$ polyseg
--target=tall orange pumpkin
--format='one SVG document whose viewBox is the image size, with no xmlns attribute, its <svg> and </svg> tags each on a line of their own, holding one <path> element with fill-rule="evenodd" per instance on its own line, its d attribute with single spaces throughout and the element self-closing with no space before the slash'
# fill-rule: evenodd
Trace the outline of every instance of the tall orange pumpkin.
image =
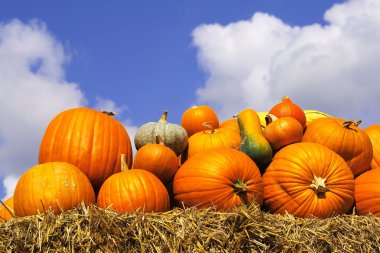
<svg viewBox="0 0 380 253">
<path fill-rule="evenodd" d="M 239 205 L 254 202 L 261 206 L 262 202 L 262 180 L 260 172 L 256 164 L 246 155 L 240 151 L 231 148 L 221 147 L 199 153 L 188 159 L 181 167 L 176 174 L 173 182 L 174 194 L 177 204 L 181 206 L 184 205 L 188 207 L 195 206 L 199 208 L 215 207 L 218 210 L 227 210 Z"/>
<path fill-rule="evenodd" d="M 351 169 L 355 177 L 364 172 L 370 169 L 373 153 L 371 141 L 367 134 L 363 130 L 358 127 L 361 121 L 347 121 L 343 119 L 331 117 L 326 117 L 324 118 L 320 118 L 310 122 L 302 138 L 302 142 L 313 142 L 321 144 L 336 152 L 338 154 L 345 160 Z"/>
<path fill-rule="evenodd" d="M 13 200 L 13 196 L 12 196 L 0 204 L 0 223 L 1 223 L 10 219 L 13 218 L 14 214 Z"/>
<path fill-rule="evenodd" d="M 181 125 L 186 129 L 188 136 L 189 137 L 194 134 L 201 131 L 206 130 L 209 128 L 203 124 L 206 123 L 214 128 L 218 128 L 219 126 L 219 120 L 217 115 L 215 111 L 210 107 L 206 105 L 201 105 L 199 106 L 194 106 L 186 110 L 183 114 L 181 120 Z"/>
<path fill-rule="evenodd" d="M 127 162 L 130 167 L 132 163 L 132 150 L 129 136 L 122 124 L 112 117 L 102 112 L 87 108 L 74 108 L 60 113 L 51 121 L 46 130 L 40 146 L 39 155 L 39 163 L 43 163 L 56 161 L 67 162 L 76 166 L 88 176 L 96 192 L 105 180 L 111 175 L 121 170 L 120 160 L 119 158 L 122 153 L 127 155 Z"/>
<path fill-rule="evenodd" d="M 371 213 L 376 216 L 380 217 L 380 169 L 376 169 L 374 170 L 370 170 L 365 172 L 359 176 L 355 180 L 355 193 L 356 211 L 358 214 L 365 215 Z"/>
<path fill-rule="evenodd" d="M 26 171 L 20 178 L 16 186 L 14 193 L 14 209 L 15 215 L 19 217 L 33 215 L 46 211 L 50 208 L 57 214 L 70 209 L 82 203 L 82 201 L 87 205 L 91 203 L 95 203 L 95 194 L 91 184 L 85 174 L 73 165 L 63 162 L 50 162 L 39 164 Z"/>
<path fill-rule="evenodd" d="M 380 124 L 375 124 L 367 127 L 364 131 L 366 132 L 370 139 L 372 144 L 373 152 L 373 158 L 371 162 L 371 168 L 374 169 L 380 169 Z"/>
<path fill-rule="evenodd" d="M 317 143 L 301 143 L 303 142 L 289 145 L 281 149 L 274 157 L 263 176 L 264 192 L 264 202 L 271 212 L 283 214 L 287 212 L 299 217 L 315 216 L 320 218 L 324 218 L 335 215 L 347 213 L 352 206 L 354 199 L 354 180 L 352 172 L 343 159 L 333 151 Z"/>
<path fill-rule="evenodd" d="M 303 128 L 303 130 L 306 126 L 306 117 L 304 112 L 303 109 L 293 102 L 289 97 L 285 96 L 284 95 L 281 102 L 275 105 L 269 110 L 268 114 L 271 114 L 279 118 L 287 116 L 297 119 Z"/>
</svg>

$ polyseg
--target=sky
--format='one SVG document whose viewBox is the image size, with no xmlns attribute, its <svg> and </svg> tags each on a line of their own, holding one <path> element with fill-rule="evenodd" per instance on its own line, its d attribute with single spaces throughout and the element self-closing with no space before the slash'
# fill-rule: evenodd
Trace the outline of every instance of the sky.
<svg viewBox="0 0 380 253">
<path fill-rule="evenodd" d="M 132 140 L 137 128 L 145 123 L 158 120 L 163 110 L 168 109 L 168 122 L 180 123 L 182 113 L 192 105 L 206 104 L 215 109 L 221 121 L 230 117 L 246 107 L 259 111 L 267 111 L 285 95 L 289 97 L 303 109 L 316 109 L 337 117 L 362 120 L 362 128 L 372 124 L 380 123 L 380 80 L 378 62 L 380 52 L 380 0 L 235 0 L 202 0 L 180 1 L 169 0 L 113 1 L 27 1 L 15 0 L 0 4 L 0 199 L 5 199 L 12 195 L 16 183 L 21 174 L 37 163 L 39 145 L 44 132 L 51 119 L 60 112 L 70 108 L 82 106 L 103 110 L 115 111 L 117 119 L 124 124 Z"/>
</svg>

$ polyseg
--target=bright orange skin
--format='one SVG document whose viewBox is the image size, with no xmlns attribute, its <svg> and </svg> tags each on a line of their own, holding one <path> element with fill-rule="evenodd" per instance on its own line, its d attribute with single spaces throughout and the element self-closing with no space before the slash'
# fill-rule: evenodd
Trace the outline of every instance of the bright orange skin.
<svg viewBox="0 0 380 253">
<path fill-rule="evenodd" d="M 229 128 L 233 129 L 239 133 L 240 133 L 240 131 L 238 123 L 237 118 L 232 118 L 227 120 L 226 120 L 222 122 L 221 122 L 219 127 L 222 128 Z"/>
<path fill-rule="evenodd" d="M 209 127 L 205 126 L 204 123 L 206 123 L 212 127 L 214 129 L 219 127 L 219 120 L 217 115 L 215 111 L 210 107 L 206 105 L 202 105 L 198 106 L 194 106 L 186 110 L 183 114 L 181 120 L 181 125 L 186 129 L 188 136 L 189 137 L 194 134 L 201 131 L 209 129 Z"/>
<path fill-rule="evenodd" d="M 17 184 L 14 193 L 14 209 L 15 215 L 20 217 L 38 214 L 49 210 L 49 206 L 57 214 L 75 207 L 83 201 L 85 205 L 95 202 L 95 194 L 91 184 L 85 174 L 73 165 L 63 162 L 50 162 L 37 165 L 29 169 L 22 175 Z"/>
<path fill-rule="evenodd" d="M 161 212 L 168 211 L 170 207 L 170 202 L 168 192 L 164 185 L 155 175 L 148 171 L 139 169 L 133 169 L 120 172 L 113 175 L 106 180 L 100 189 L 97 200 L 97 206 L 104 208 L 110 208 L 120 213 L 125 213 L 134 212 L 138 210 L 148 212 Z"/>
<path fill-rule="evenodd" d="M 263 129 L 263 133 L 264 137 L 268 140 L 273 150 L 276 151 L 282 148 L 287 145 L 294 143 L 301 142 L 303 134 L 303 129 L 300 123 L 295 119 L 291 117 L 283 117 L 277 119 L 271 123 Z"/>
<path fill-rule="evenodd" d="M 162 144 L 147 144 L 140 148 L 137 152 L 135 156 L 133 165 L 133 169 L 141 169 L 149 171 L 158 177 L 164 184 L 168 182 L 173 178 L 179 167 L 179 160 L 174 151 L 167 147 Z"/>
<path fill-rule="evenodd" d="M 354 180 L 353 175 L 350 169 L 342 158 L 334 152 L 319 144 L 315 143 L 301 143 L 290 144 L 278 151 L 263 176 L 264 192 L 264 203 L 272 213 L 284 214 L 287 212 L 298 217 L 306 217 L 313 216 L 321 218 L 325 218 L 336 215 L 347 213 L 353 205 L 354 199 Z M 327 192 L 318 194 L 310 186 L 315 176 L 325 179 L 325 183 L 329 190 Z"/>
<path fill-rule="evenodd" d="M 370 170 L 362 174 L 355 179 L 355 195 L 356 209 L 355 209 L 358 214 L 365 215 L 371 213 L 380 218 L 380 170 L 376 169 L 374 170 Z"/>
<path fill-rule="evenodd" d="M 367 134 L 361 129 L 355 125 L 351 125 L 348 127 L 341 125 L 346 121 L 343 119 L 331 117 L 327 117 L 325 118 L 320 118 L 310 122 L 302 138 L 302 142 L 313 142 L 321 144 L 331 149 L 341 156 L 347 163 L 351 169 L 355 177 L 364 172 L 370 169 L 373 153 L 371 141 Z"/>
<path fill-rule="evenodd" d="M 12 219 L 14 214 L 13 196 L 3 202 L 8 208 L 12 213 L 13 214 L 9 213 L 9 211 L 4 206 L 0 204 L 0 223 L 1 223 L 8 220 Z"/>
<path fill-rule="evenodd" d="M 373 152 L 373 158 L 371 162 L 371 168 L 374 169 L 380 169 L 380 124 L 373 124 L 375 125 L 368 126 L 364 131 L 366 132 L 370 139 L 372 144 Z"/>
<path fill-rule="evenodd" d="M 306 126 L 306 117 L 304 112 L 303 109 L 296 104 L 292 102 L 290 98 L 286 97 L 283 97 L 281 102 L 275 105 L 270 109 L 268 113 L 274 115 L 278 118 L 289 116 L 294 118 L 297 119 L 303 128 L 303 130 Z"/>
<path fill-rule="evenodd" d="M 130 139 L 127 132 L 121 123 L 112 117 L 98 111 L 87 108 L 74 108 L 60 113 L 51 121 L 46 130 L 40 146 L 39 157 L 39 163 L 58 161 L 67 162 L 76 166 L 88 176 L 96 192 L 97 192 L 104 181 L 111 175 L 121 171 L 120 154 L 126 154 L 128 167 L 132 165 L 132 151 Z"/>
<path fill-rule="evenodd" d="M 218 210 L 227 210 L 239 205 L 254 202 L 261 206 L 262 202 L 262 180 L 260 172 L 256 164 L 246 155 L 240 151 L 225 147 L 221 147 L 196 154 L 184 163 L 175 175 L 173 185 L 176 202 L 180 206 L 184 205 L 188 207 L 195 206 L 202 208 L 214 207 Z M 245 183 L 248 191 L 244 193 L 235 192 L 234 185 L 240 181 Z"/>
</svg>

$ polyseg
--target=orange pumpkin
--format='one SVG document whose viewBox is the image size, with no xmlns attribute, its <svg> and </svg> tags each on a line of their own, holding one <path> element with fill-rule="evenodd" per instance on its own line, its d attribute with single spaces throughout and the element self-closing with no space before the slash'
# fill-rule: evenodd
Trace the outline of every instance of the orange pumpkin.
<svg viewBox="0 0 380 253">
<path fill-rule="evenodd" d="M 201 105 L 199 106 L 194 106 L 186 110 L 183 114 L 181 120 L 181 125 L 186 129 L 188 136 L 189 137 L 194 134 L 201 131 L 206 130 L 209 128 L 203 124 L 206 123 L 214 128 L 218 128 L 219 126 L 219 120 L 217 115 L 215 111 L 210 107 L 206 105 Z"/>
<path fill-rule="evenodd" d="M 174 176 L 179 166 L 179 159 L 173 150 L 165 146 L 159 136 L 156 136 L 156 144 L 147 144 L 140 148 L 137 152 L 134 159 L 133 168 L 136 169 L 141 169 L 149 171 L 158 177 L 164 184 L 171 180 Z"/>
<path fill-rule="evenodd" d="M 219 147 L 223 147 L 238 148 L 241 142 L 240 133 L 230 128 L 223 128 L 213 129 L 212 126 L 209 126 L 211 129 L 196 133 L 188 139 L 188 146 L 187 159 L 191 157 L 195 154 L 199 152 Z"/>
<path fill-rule="evenodd" d="M 380 124 L 373 124 L 375 125 L 368 126 L 364 131 L 366 132 L 370 139 L 372 144 L 373 152 L 373 158 L 371 162 L 371 168 L 374 169 L 380 169 Z"/>
<path fill-rule="evenodd" d="M 127 155 L 127 162 L 130 167 L 132 163 L 132 150 L 129 136 L 122 124 L 112 117 L 102 112 L 87 108 L 74 108 L 60 113 L 51 121 L 46 130 L 40 146 L 39 157 L 39 163 L 53 162 L 56 161 L 67 162 L 76 166 L 85 173 L 90 180 L 93 186 L 96 192 L 105 180 L 111 175 L 120 171 L 120 154 L 123 153 Z"/>
<path fill-rule="evenodd" d="M 168 192 L 163 183 L 152 173 L 148 171 L 140 169 L 133 169 L 129 170 L 126 164 L 124 155 L 121 156 L 122 166 L 122 171 L 113 175 L 106 180 L 102 186 L 98 194 L 97 203 L 98 206 L 104 208 L 110 208 L 120 213 L 139 211 L 152 212 L 161 212 L 168 211 L 170 207 L 170 202 Z"/>
<path fill-rule="evenodd" d="M 0 223 L 1 223 L 5 221 L 9 220 L 14 217 L 13 198 L 13 196 L 2 202 L 0 204 Z"/>
<path fill-rule="evenodd" d="M 267 125 L 263 130 L 263 134 L 270 144 L 273 150 L 276 151 L 282 148 L 287 145 L 298 142 L 302 140 L 303 133 L 303 129 L 300 123 L 295 119 L 291 117 L 283 117 L 273 121 L 273 122 Z"/>
<path fill-rule="evenodd" d="M 14 193 L 14 209 L 15 215 L 19 217 L 33 215 L 46 211 L 50 208 L 57 214 L 73 208 L 82 203 L 87 205 L 95 202 L 95 194 L 90 182 L 86 175 L 75 166 L 64 162 L 50 162 L 37 165 L 29 169 L 22 175 L 17 184 Z"/>
<path fill-rule="evenodd" d="M 269 110 L 268 114 L 271 114 L 279 118 L 283 117 L 288 116 L 292 117 L 299 121 L 303 129 L 306 127 L 306 117 L 304 112 L 303 109 L 296 104 L 292 102 L 292 100 L 288 97 L 284 96 L 281 102 L 275 105 Z"/>
<path fill-rule="evenodd" d="M 220 128 L 229 128 L 233 129 L 238 132 L 240 132 L 240 131 L 238 123 L 237 118 L 233 118 L 226 120 L 220 123 L 219 129 Z"/>
<path fill-rule="evenodd" d="M 175 175 L 173 184 L 174 192 L 174 196 L 178 206 L 182 206 L 182 204 L 188 207 L 195 206 L 199 208 L 215 207 L 218 210 L 227 210 L 239 205 L 254 202 L 261 206 L 262 202 L 262 181 L 260 172 L 256 164 L 246 155 L 240 151 L 225 147 L 221 147 L 199 153 L 188 159 L 181 167 Z"/>
<path fill-rule="evenodd" d="M 358 214 L 365 215 L 371 213 L 380 218 L 380 170 L 376 169 L 367 171 L 360 175 L 355 179 L 355 193 L 356 211 Z"/>
<path fill-rule="evenodd" d="M 323 118 L 320 118 L 310 122 L 302 138 L 302 142 L 313 142 L 321 144 L 336 152 L 338 154 L 345 160 L 351 169 L 355 177 L 364 172 L 370 169 L 373 153 L 371 141 L 366 133 L 358 127 L 361 121 L 347 121 L 343 119 L 331 117 L 327 117 Z"/>
<path fill-rule="evenodd" d="M 271 212 L 283 214 L 287 212 L 299 217 L 304 217 L 315 216 L 321 218 L 326 218 L 335 215 L 347 213 L 352 206 L 354 199 L 354 180 L 352 172 L 343 159 L 333 151 L 317 143 L 305 143 L 292 144 L 285 147 L 278 151 L 263 176 L 264 192 L 264 202 Z"/>
</svg>

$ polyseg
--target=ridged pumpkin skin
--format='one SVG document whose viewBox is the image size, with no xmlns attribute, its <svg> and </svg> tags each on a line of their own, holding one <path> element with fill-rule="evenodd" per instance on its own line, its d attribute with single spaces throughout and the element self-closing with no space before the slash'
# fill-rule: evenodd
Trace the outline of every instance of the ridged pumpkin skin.
<svg viewBox="0 0 380 253">
<path fill-rule="evenodd" d="M 281 102 L 275 105 L 269 110 L 268 114 L 272 114 L 278 118 L 289 116 L 294 118 L 297 119 L 303 128 L 303 130 L 306 126 L 306 116 L 304 112 L 301 107 L 300 107 L 296 104 L 288 97 L 284 96 Z"/>
<path fill-rule="evenodd" d="M 371 162 L 371 168 L 374 169 L 380 169 L 380 124 L 373 124 L 375 125 L 368 126 L 364 131 L 366 132 L 370 139 L 372 144 L 373 152 L 373 158 Z"/>
<path fill-rule="evenodd" d="M 176 154 L 178 156 L 183 153 L 188 143 L 188 139 L 186 130 L 180 125 L 167 122 L 167 111 L 165 111 L 161 117 L 158 122 L 149 122 L 141 126 L 137 131 L 134 140 L 135 145 L 137 150 L 138 150 L 143 146 L 150 143 L 156 143 L 156 136 L 159 135 L 162 139 L 163 143 L 168 147 L 172 149 Z"/>
<path fill-rule="evenodd" d="M 140 169 L 132 169 L 120 172 L 113 175 L 106 180 L 100 189 L 97 200 L 97 206 L 104 208 L 110 208 L 120 213 L 128 213 L 136 211 L 155 212 L 161 212 L 168 211 L 170 207 L 170 202 L 168 192 L 164 185 L 155 175 L 148 171 Z"/>
<path fill-rule="evenodd" d="M 361 215 L 365 215 L 371 213 L 380 218 L 380 170 L 377 169 L 373 170 L 374 169 L 367 171 L 362 174 L 355 179 L 355 192 L 356 212 Z"/>
<path fill-rule="evenodd" d="M 196 133 L 189 138 L 188 143 L 189 141 L 188 148 L 188 159 L 194 155 L 199 152 L 219 147 L 223 147 L 238 148 L 241 142 L 240 134 L 232 129 L 228 128 L 219 128 L 217 129 L 206 130 L 201 132 Z"/>
<path fill-rule="evenodd" d="M 239 124 L 238 126 L 237 118 L 230 118 L 232 119 L 228 119 L 220 123 L 219 128 L 228 128 L 233 130 L 237 132 L 238 133 L 240 133 Z"/>
<path fill-rule="evenodd" d="M 209 128 L 203 124 L 206 123 L 214 128 L 218 128 L 219 126 L 219 120 L 217 115 L 215 111 L 210 107 L 206 105 L 201 105 L 199 106 L 193 106 L 185 111 L 182 116 L 181 121 L 181 125 L 186 129 L 188 136 L 189 137 L 198 132 L 200 132 L 208 129 Z"/>
<path fill-rule="evenodd" d="M 122 153 L 127 154 L 127 162 L 130 167 L 132 163 L 132 151 L 130 139 L 126 130 L 122 124 L 112 117 L 102 112 L 87 108 L 74 108 L 60 113 L 51 121 L 46 130 L 40 146 L 39 155 L 39 163 L 54 162 L 56 161 L 67 162 L 76 166 L 87 175 L 91 182 L 95 191 L 98 191 L 102 183 L 111 175 L 121 170 L 119 158 Z"/>
<path fill-rule="evenodd" d="M 19 217 L 33 215 L 49 210 L 49 206 L 57 214 L 75 207 L 83 202 L 86 206 L 91 203 L 95 203 L 95 193 L 89 180 L 83 172 L 73 165 L 63 162 L 50 162 L 37 165 L 29 169 L 22 175 L 17 184 L 14 193 L 14 209 L 15 215 Z"/>
<path fill-rule="evenodd" d="M 3 201 L 3 204 L 7 206 L 6 207 L 0 204 L 0 223 L 1 223 L 8 220 L 12 219 L 14 215 L 14 209 L 13 200 L 13 196 L 7 199 L 8 200 Z"/>
<path fill-rule="evenodd" d="M 237 116 L 242 142 L 240 146 L 240 150 L 244 153 L 248 155 L 259 167 L 262 172 L 270 162 L 272 158 L 272 149 L 269 143 L 263 135 L 259 117 L 257 113 L 253 110 L 248 108 L 240 112 Z"/>
<path fill-rule="evenodd" d="M 302 142 L 313 142 L 321 144 L 336 152 L 338 154 L 345 160 L 351 169 L 355 177 L 364 172 L 370 169 L 373 153 L 371 141 L 367 134 L 363 130 L 358 127 L 354 121 L 346 121 L 343 119 L 331 117 L 317 119 L 311 122 L 304 133 L 302 140 Z"/>
<path fill-rule="evenodd" d="M 287 212 L 298 217 L 306 217 L 313 216 L 321 218 L 325 218 L 340 214 L 344 214 L 348 212 L 352 206 L 354 201 L 354 180 L 352 172 L 343 159 L 333 151 L 317 143 L 305 143 L 294 143 L 281 149 L 274 157 L 263 176 L 264 192 L 264 203 L 272 213 L 284 214 Z"/>
<path fill-rule="evenodd" d="M 186 207 L 196 206 L 202 208 L 214 207 L 218 210 L 227 210 L 239 205 L 254 202 L 261 206 L 262 202 L 262 181 L 259 169 L 253 161 L 246 155 L 240 151 L 225 147 L 221 147 L 199 153 L 188 159 L 181 167 L 176 174 L 173 182 L 174 196 L 178 206 L 182 206 L 182 202 Z"/>
</svg>

